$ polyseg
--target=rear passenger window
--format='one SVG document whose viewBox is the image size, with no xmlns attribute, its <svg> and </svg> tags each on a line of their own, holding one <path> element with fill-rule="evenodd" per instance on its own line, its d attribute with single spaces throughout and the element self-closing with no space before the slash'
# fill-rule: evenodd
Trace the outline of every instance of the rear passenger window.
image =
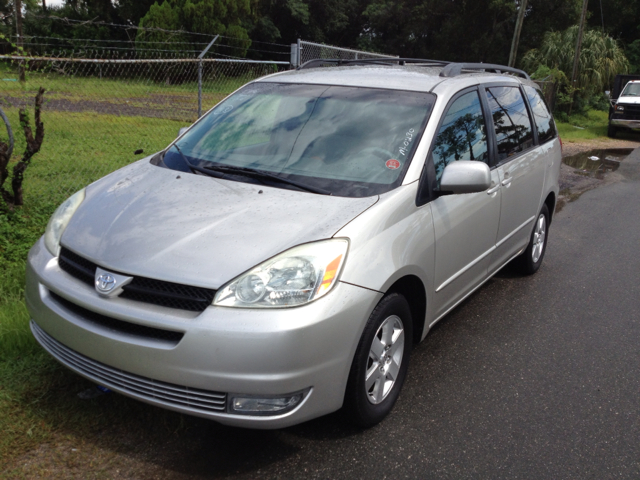
<svg viewBox="0 0 640 480">
<path fill-rule="evenodd" d="M 535 123 L 537 127 L 539 143 L 542 144 L 556 137 L 556 128 L 552 117 L 547 108 L 546 104 L 538 91 L 534 87 L 525 86 L 524 88 L 531 107 Z"/>
<path fill-rule="evenodd" d="M 533 136 L 531 122 L 525 104 L 524 99 L 518 87 L 493 87 L 486 89 L 497 139 L 498 157 L 500 161 L 525 150 L 533 146 Z"/>
<path fill-rule="evenodd" d="M 463 95 L 453 102 L 445 116 L 435 141 L 432 154 L 435 167 L 437 184 L 439 186 L 441 176 L 444 169 L 449 163 L 459 160 L 476 160 L 488 163 L 486 129 L 478 92 L 474 91 Z"/>
</svg>

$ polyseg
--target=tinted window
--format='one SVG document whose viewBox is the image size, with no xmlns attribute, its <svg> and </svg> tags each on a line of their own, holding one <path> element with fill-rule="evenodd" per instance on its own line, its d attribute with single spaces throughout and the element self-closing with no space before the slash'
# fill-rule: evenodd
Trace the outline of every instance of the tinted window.
<svg viewBox="0 0 640 480">
<path fill-rule="evenodd" d="M 498 157 L 501 160 L 527 149 L 533 145 L 533 137 L 530 119 L 520 90 L 516 87 L 492 87 L 487 89 L 487 93 L 497 139 Z"/>
<path fill-rule="evenodd" d="M 475 160 L 488 162 L 486 131 L 485 124 L 478 93 L 474 91 L 463 95 L 454 101 L 447 112 L 434 143 L 433 158 L 438 186 L 444 169 L 449 163 L 459 160 Z"/>
<path fill-rule="evenodd" d="M 184 136 L 177 145 L 191 163 L 206 168 L 209 164 L 240 167 L 269 172 L 311 186 L 319 187 L 336 195 L 360 197 L 383 193 L 400 184 L 419 140 L 435 97 L 428 93 L 379 89 L 313 85 L 257 83 L 249 85 L 223 101 Z M 163 162 L 171 168 L 185 167 L 176 149 L 169 149 Z M 237 177 L 237 181 L 255 181 L 244 177 Z"/>
<path fill-rule="evenodd" d="M 542 144 L 556 137 L 556 133 L 555 125 L 551 115 L 548 110 L 544 101 L 539 92 L 534 87 L 525 86 L 525 92 L 529 101 L 537 128 L 539 141 Z"/>
</svg>

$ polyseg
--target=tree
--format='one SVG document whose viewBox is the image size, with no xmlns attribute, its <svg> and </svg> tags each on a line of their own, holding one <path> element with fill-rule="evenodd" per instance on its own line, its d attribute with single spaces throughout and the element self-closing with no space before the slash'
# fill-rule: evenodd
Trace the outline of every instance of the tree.
<svg viewBox="0 0 640 480">
<path fill-rule="evenodd" d="M 41 119 L 41 107 L 43 102 L 44 88 L 40 87 L 39 91 L 35 98 L 35 113 L 34 118 L 36 129 L 35 138 L 33 132 L 26 109 L 22 108 L 19 111 L 20 124 L 22 126 L 26 141 L 26 148 L 22 158 L 13 168 L 13 174 L 11 180 L 12 194 L 4 188 L 5 181 L 9 178 L 8 167 L 13 147 L 13 140 L 10 127 L 7 118 L 3 115 L 3 119 L 6 124 L 9 135 L 9 144 L 0 141 L 0 196 L 8 208 L 12 210 L 14 206 L 20 206 L 24 204 L 22 184 L 24 179 L 24 173 L 29 165 L 32 158 L 40 149 L 44 139 L 44 125 Z"/>
<path fill-rule="evenodd" d="M 578 65 L 578 75 L 576 83 L 573 87 L 577 89 L 579 96 L 584 97 L 603 91 L 609 87 L 616 74 L 625 73 L 629 70 L 629 63 L 622 50 L 614 39 L 598 30 L 589 30 L 584 32 L 583 40 Z M 532 73 L 542 65 L 552 69 L 557 68 L 569 77 L 572 70 L 578 31 L 579 26 L 575 25 L 562 32 L 547 32 L 539 49 L 533 49 L 528 51 L 523 59 L 524 68 Z"/>
<path fill-rule="evenodd" d="M 640 13 L 640 2 L 636 1 L 622 0 L 602 0 L 589 2 L 589 13 L 587 22 L 590 27 L 594 29 L 604 30 L 610 36 L 620 41 L 623 46 L 627 46 L 639 37 Z"/>
<path fill-rule="evenodd" d="M 580 16 L 582 4 L 582 0 L 528 0 L 527 12 L 523 26 L 518 58 L 521 59 L 523 54 L 529 50 L 540 46 L 543 41 L 545 33 L 549 31 L 562 31 L 573 25 L 578 23 Z M 521 66 L 522 62 L 517 62 L 516 65 Z"/>
<path fill-rule="evenodd" d="M 218 34 L 228 37 L 226 44 L 234 49 L 226 54 L 239 57 L 244 56 L 251 43 L 247 30 L 244 25 L 245 19 L 252 14 L 252 0 L 164 0 L 162 4 L 154 3 L 147 14 L 140 21 L 139 26 L 151 30 L 139 30 L 136 41 L 155 41 L 162 42 L 179 40 L 184 41 L 203 42 L 202 37 L 197 37 L 184 33 L 178 35 L 153 29 L 160 29 L 214 35 Z"/>
<path fill-rule="evenodd" d="M 517 2 L 512 0 L 372 0 L 363 11 L 367 21 L 359 43 L 363 46 L 404 56 L 460 61 L 478 61 L 507 64 L 517 16 Z M 575 21 L 579 12 L 578 0 L 529 0 L 518 50 L 525 51 L 535 46 L 541 39 L 542 33 L 550 29 L 565 29 Z"/>
<path fill-rule="evenodd" d="M 118 0 L 116 7 L 117 8 L 119 17 L 126 23 L 137 26 L 142 18 L 148 13 L 151 7 L 158 0 Z"/>
<path fill-rule="evenodd" d="M 637 39 L 628 45 L 625 52 L 628 59 L 630 63 L 630 73 L 640 73 L 640 39 Z"/>
</svg>

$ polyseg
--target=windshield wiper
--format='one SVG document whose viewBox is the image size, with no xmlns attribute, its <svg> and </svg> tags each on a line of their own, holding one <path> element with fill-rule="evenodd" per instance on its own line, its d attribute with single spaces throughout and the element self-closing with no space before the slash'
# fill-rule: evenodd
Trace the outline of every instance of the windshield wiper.
<svg viewBox="0 0 640 480">
<path fill-rule="evenodd" d="M 186 166 L 189 168 L 192 173 L 198 172 L 208 176 L 211 176 L 217 178 L 222 178 L 224 175 L 217 175 L 211 171 L 195 165 L 190 162 L 180 149 L 177 144 L 171 145 L 176 148 Z"/>
<path fill-rule="evenodd" d="M 198 172 L 212 177 L 221 178 L 227 173 L 237 174 L 262 179 L 267 178 L 275 180 L 279 182 L 295 186 L 303 190 L 324 195 L 332 195 L 332 193 L 324 189 L 307 185 L 291 180 L 284 178 L 272 173 L 256 170 L 244 167 L 240 167 L 224 165 L 211 165 L 204 167 L 200 167 L 192 164 L 182 152 L 177 144 L 171 145 L 176 148 L 186 166 L 193 172 Z M 222 173 L 222 175 L 215 173 Z"/>
<path fill-rule="evenodd" d="M 259 170 L 255 170 L 250 168 L 225 165 L 209 165 L 201 168 L 205 169 L 205 170 L 244 175 L 260 179 L 270 178 L 276 181 L 294 186 L 306 191 L 326 195 L 332 195 L 332 193 L 324 189 L 303 184 L 293 180 L 288 179 L 272 173 Z"/>
</svg>

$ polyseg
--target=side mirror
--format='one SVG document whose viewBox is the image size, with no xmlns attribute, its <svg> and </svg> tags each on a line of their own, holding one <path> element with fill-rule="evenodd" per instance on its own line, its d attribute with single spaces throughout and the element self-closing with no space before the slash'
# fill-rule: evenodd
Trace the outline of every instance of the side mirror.
<svg viewBox="0 0 640 480">
<path fill-rule="evenodd" d="M 612 93 L 608 90 L 604 92 L 606 96 L 610 98 L 610 93 Z"/>
<path fill-rule="evenodd" d="M 440 191 L 445 192 L 450 192 L 455 194 L 474 193 L 485 191 L 491 186 L 491 174 L 488 165 L 483 162 L 478 161 L 460 160 L 451 163 L 445 167 L 441 178 L 440 187 Z"/>
<path fill-rule="evenodd" d="M 178 133 L 178 137 L 182 136 L 189 128 L 190 127 L 183 127 L 181 128 L 180 128 Z"/>
</svg>

